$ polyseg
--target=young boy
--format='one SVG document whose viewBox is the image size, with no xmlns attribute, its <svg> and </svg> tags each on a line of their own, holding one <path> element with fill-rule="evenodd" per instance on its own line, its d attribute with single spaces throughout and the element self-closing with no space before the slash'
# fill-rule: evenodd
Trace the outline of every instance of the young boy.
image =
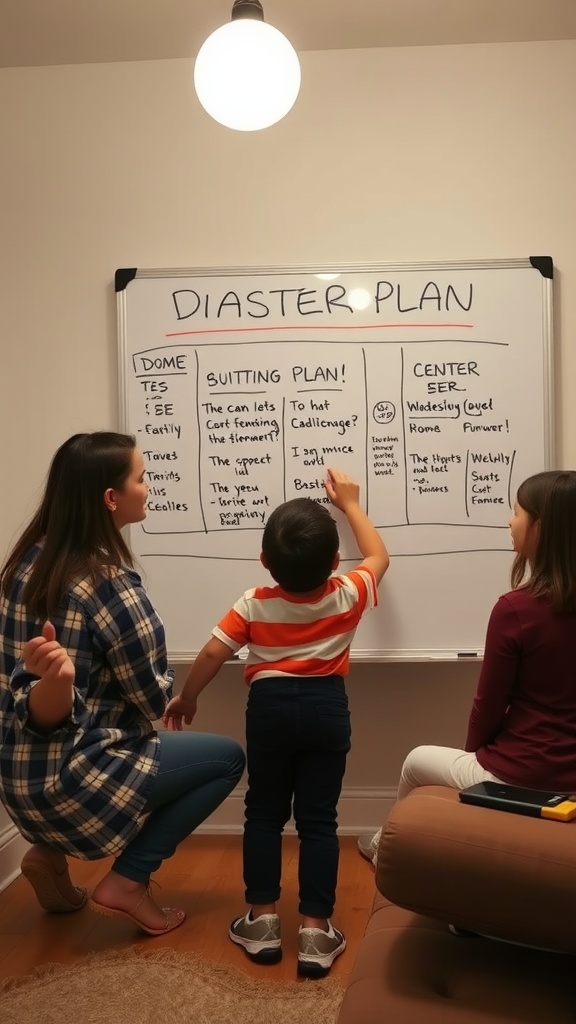
<svg viewBox="0 0 576 1024">
<path fill-rule="evenodd" d="M 297 498 L 278 507 L 267 521 L 263 535 L 261 561 L 278 585 L 274 587 L 260 587 L 247 591 L 215 628 L 212 636 L 194 662 L 180 695 L 169 701 L 163 721 L 168 728 L 179 730 L 195 716 L 197 696 L 234 652 L 248 646 L 245 678 L 250 688 L 246 716 L 248 784 L 243 845 L 245 898 L 251 909 L 233 922 L 228 935 L 257 963 L 276 963 L 281 957 L 280 923 L 275 907 L 280 895 L 282 832 L 293 811 L 299 841 L 299 911 L 303 918 L 299 933 L 298 974 L 310 977 L 324 976 L 346 945 L 345 936 L 330 924 L 335 898 L 338 867 L 337 807 L 350 743 L 350 722 L 343 677 L 348 673 L 350 644 L 363 613 L 377 604 L 377 587 L 390 562 L 386 547 L 359 504 L 359 486 L 345 474 L 329 468 L 325 488 L 331 503 L 345 514 L 362 555 L 362 563 L 347 575 L 331 576 L 339 563 L 338 527 L 327 508 L 309 498 Z"/>
</svg>

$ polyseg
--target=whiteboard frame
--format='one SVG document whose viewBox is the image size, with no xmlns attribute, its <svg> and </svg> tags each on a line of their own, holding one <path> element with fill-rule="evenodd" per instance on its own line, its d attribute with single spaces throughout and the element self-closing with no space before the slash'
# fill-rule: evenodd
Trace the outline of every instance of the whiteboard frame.
<svg viewBox="0 0 576 1024">
<path fill-rule="evenodd" d="M 554 379 L 553 259 L 547 256 L 500 259 L 420 261 L 410 262 L 366 262 L 208 267 L 133 268 L 117 270 L 115 280 L 117 316 L 119 403 L 120 429 L 129 433 L 128 412 L 128 317 L 127 284 L 134 279 L 210 277 L 217 278 L 283 274 L 337 274 L 349 272 L 366 272 L 409 273 L 421 271 L 443 271 L 532 269 L 542 277 L 542 284 L 543 406 L 544 434 L 543 442 L 545 469 L 553 468 L 555 461 Z M 437 662 L 482 663 L 483 650 L 464 653 L 457 650 L 436 651 L 420 650 L 407 651 L 393 650 L 383 652 L 358 649 L 350 651 L 351 663 Z M 200 651 L 191 650 L 168 655 L 172 664 L 190 664 Z M 228 664 L 242 664 L 244 659 L 236 656 Z M 542 264 L 547 268 L 548 273 L 542 272 Z"/>
</svg>

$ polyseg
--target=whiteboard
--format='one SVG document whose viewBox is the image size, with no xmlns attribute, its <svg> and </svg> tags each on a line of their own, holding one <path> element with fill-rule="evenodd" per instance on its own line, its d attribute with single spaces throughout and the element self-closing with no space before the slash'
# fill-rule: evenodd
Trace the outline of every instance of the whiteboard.
<svg viewBox="0 0 576 1024">
<path fill-rule="evenodd" d="M 146 520 L 130 529 L 130 542 L 153 602 L 164 621 L 172 661 L 190 661 L 209 637 L 212 628 L 245 589 L 271 582 L 259 562 L 262 529 L 272 508 L 297 495 L 326 501 L 323 485 L 327 466 L 334 466 L 359 479 L 363 504 L 391 553 L 391 566 L 380 587 L 380 606 L 365 616 L 354 638 L 353 657 L 369 660 L 481 656 L 489 610 L 507 586 L 512 558 L 508 522 L 517 487 L 526 476 L 552 466 L 552 261 L 549 256 L 495 261 L 207 269 L 120 269 L 116 273 L 122 429 L 135 435 L 145 460 L 150 487 Z M 340 529 L 342 569 L 350 569 L 359 556 L 343 514 L 333 510 Z"/>
</svg>

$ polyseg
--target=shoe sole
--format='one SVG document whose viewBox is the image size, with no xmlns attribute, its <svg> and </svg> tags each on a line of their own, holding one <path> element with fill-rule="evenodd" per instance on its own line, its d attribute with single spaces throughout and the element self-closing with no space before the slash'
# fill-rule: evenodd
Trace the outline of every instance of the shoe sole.
<svg viewBox="0 0 576 1024">
<path fill-rule="evenodd" d="M 230 930 L 229 937 L 235 944 L 241 946 L 248 958 L 252 961 L 258 964 L 267 965 L 278 963 L 282 958 L 282 951 L 280 943 L 275 947 L 268 947 L 252 951 L 246 945 L 247 942 L 254 946 L 260 945 L 257 941 L 247 940 L 238 936 Z"/>
<path fill-rule="evenodd" d="M 300 956 L 298 958 L 297 975 L 310 978 L 317 978 L 324 977 L 329 971 L 335 960 L 340 955 L 345 951 L 346 945 L 346 940 L 344 939 L 342 945 L 332 953 L 325 956 L 307 960 Z"/>
<path fill-rule="evenodd" d="M 51 872 L 42 865 L 28 864 L 21 865 L 21 872 L 33 888 L 39 903 L 45 911 L 56 913 L 71 913 L 82 909 L 86 904 L 88 900 L 87 890 L 82 887 L 77 889 L 80 899 L 78 903 L 72 903 L 59 892 L 56 882 Z"/>
<path fill-rule="evenodd" d="M 89 898 L 88 903 L 89 910 L 107 917 L 117 917 L 127 919 L 138 927 L 141 931 L 150 936 L 156 937 L 168 934 L 183 924 L 186 919 L 186 914 L 174 924 L 170 925 L 165 910 L 163 909 L 167 922 L 166 927 L 159 929 L 154 929 L 147 926 L 131 913 L 117 908 L 108 907 Z M 173 908 L 166 908 L 169 910 Z"/>
<path fill-rule="evenodd" d="M 374 858 L 376 855 L 374 851 L 370 851 L 366 850 L 359 846 L 358 847 L 359 853 L 374 866 Z"/>
<path fill-rule="evenodd" d="M 311 979 L 316 979 L 324 977 L 329 973 L 330 967 L 326 968 L 320 966 L 319 964 L 302 962 L 299 959 L 297 967 L 297 976 L 304 977 Z"/>
</svg>

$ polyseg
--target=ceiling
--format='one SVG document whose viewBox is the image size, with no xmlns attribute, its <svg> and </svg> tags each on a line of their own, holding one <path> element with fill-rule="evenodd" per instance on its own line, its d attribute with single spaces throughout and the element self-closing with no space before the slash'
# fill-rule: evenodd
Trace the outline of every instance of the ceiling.
<svg viewBox="0 0 576 1024">
<path fill-rule="evenodd" d="M 285 33 L 298 51 L 309 50 L 570 39 L 576 38 L 576 0 L 263 0 L 265 20 Z M 193 57 L 209 33 L 231 19 L 232 0 L 0 0 L 0 67 L 9 67 Z"/>
</svg>

